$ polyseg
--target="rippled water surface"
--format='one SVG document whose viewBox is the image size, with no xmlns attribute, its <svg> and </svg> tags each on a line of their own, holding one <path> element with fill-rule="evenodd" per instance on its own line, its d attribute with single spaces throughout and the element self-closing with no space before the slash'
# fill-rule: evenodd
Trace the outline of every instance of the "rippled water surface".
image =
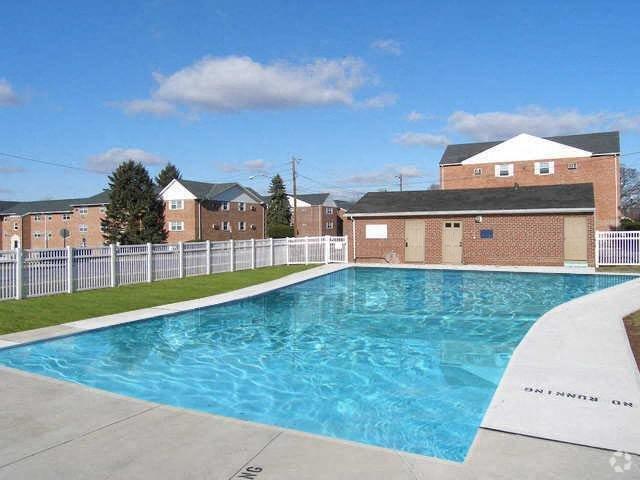
<svg viewBox="0 0 640 480">
<path fill-rule="evenodd" d="M 463 460 L 514 348 L 537 318 L 553 307 L 568 300 L 631 279 L 624 276 L 571 275 L 370 268 L 351 268 L 243 301 L 142 321 L 59 339 L 0 350 L 0 364 L 148 400 L 458 461 Z"/>
</svg>

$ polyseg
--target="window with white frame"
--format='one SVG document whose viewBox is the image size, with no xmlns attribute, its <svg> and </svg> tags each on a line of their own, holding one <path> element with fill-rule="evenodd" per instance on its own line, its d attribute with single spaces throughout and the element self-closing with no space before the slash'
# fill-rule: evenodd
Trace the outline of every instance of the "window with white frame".
<svg viewBox="0 0 640 480">
<path fill-rule="evenodd" d="M 387 239 L 387 224 L 367 224 L 365 227 L 365 239 Z"/>
<path fill-rule="evenodd" d="M 572 163 L 568 163 L 567 166 L 568 170 L 577 170 L 577 163 L 575 162 L 570 162 Z"/>
<path fill-rule="evenodd" d="M 169 209 L 172 210 L 180 210 L 184 209 L 184 201 L 180 199 L 181 200 L 170 200 L 169 205 Z"/>
<path fill-rule="evenodd" d="M 247 222 L 242 221 L 238 222 L 238 229 L 241 231 L 245 231 L 246 229 L 246 223 Z"/>
<path fill-rule="evenodd" d="M 328 214 L 333 214 L 333 209 L 332 207 L 328 207 L 325 209 L 325 213 Z"/>
<path fill-rule="evenodd" d="M 34 222 L 40 222 L 41 220 L 41 216 L 39 215 L 35 215 L 34 218 Z"/>
<path fill-rule="evenodd" d="M 495 176 L 498 177 L 509 177 L 513 176 L 514 170 L 514 165 L 512 164 L 500 164 L 495 166 Z"/>
<path fill-rule="evenodd" d="M 184 222 L 182 221 L 171 221 L 173 222 L 169 222 L 169 230 L 173 232 L 184 231 Z"/>
<path fill-rule="evenodd" d="M 245 202 L 239 202 L 238 205 L 238 211 L 244 212 L 246 210 L 246 206 Z"/>
<path fill-rule="evenodd" d="M 552 175 L 554 172 L 554 161 L 547 161 L 545 162 L 534 162 L 534 171 L 535 175 Z"/>
<path fill-rule="evenodd" d="M 221 210 L 226 211 L 228 211 L 230 207 L 229 202 L 222 202 L 221 205 Z"/>
<path fill-rule="evenodd" d="M 71 215 L 68 213 L 63 213 L 62 216 L 62 220 L 65 221 L 69 221 L 71 219 Z"/>
<path fill-rule="evenodd" d="M 473 173 L 474 176 L 478 176 L 482 175 L 482 168 L 478 167 L 475 167 Z"/>
<path fill-rule="evenodd" d="M 223 231 L 230 231 L 230 222 L 228 221 L 222 221 L 221 223 L 221 227 Z"/>
<path fill-rule="evenodd" d="M 83 216 L 86 216 L 88 213 L 88 207 L 79 207 L 78 209 L 78 213 Z"/>
<path fill-rule="evenodd" d="M 42 237 L 42 233 L 39 231 L 35 231 L 33 235 L 35 237 L 33 238 L 40 239 Z"/>
<path fill-rule="evenodd" d="M 332 222 L 327 222 L 326 224 L 326 228 L 329 229 L 333 229 L 334 227 L 334 223 Z"/>
<path fill-rule="evenodd" d="M 88 231 L 88 225 L 86 224 L 80 224 L 79 227 L 79 232 L 83 233 L 87 233 Z"/>
</svg>

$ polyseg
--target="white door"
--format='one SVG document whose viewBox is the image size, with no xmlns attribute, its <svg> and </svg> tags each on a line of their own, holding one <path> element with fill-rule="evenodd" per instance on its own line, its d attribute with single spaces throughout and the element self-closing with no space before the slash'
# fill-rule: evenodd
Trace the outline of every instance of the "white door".
<svg viewBox="0 0 640 480">
<path fill-rule="evenodd" d="M 442 263 L 449 264 L 462 264 L 462 223 L 458 221 L 445 221 L 443 228 L 443 242 Z"/>
</svg>

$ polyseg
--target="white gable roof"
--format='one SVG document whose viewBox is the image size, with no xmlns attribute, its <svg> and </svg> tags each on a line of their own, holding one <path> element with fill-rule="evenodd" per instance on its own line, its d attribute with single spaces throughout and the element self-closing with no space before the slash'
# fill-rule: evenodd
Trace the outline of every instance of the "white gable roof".
<svg viewBox="0 0 640 480">
<path fill-rule="evenodd" d="M 564 158 L 590 157 L 592 152 L 565 145 L 549 140 L 523 133 L 470 157 L 462 162 L 464 164 L 499 163 L 504 162 L 559 159 Z"/>
<path fill-rule="evenodd" d="M 193 200 L 197 197 L 194 195 L 176 179 L 173 179 L 160 193 L 161 198 L 165 201 L 176 200 Z"/>
</svg>

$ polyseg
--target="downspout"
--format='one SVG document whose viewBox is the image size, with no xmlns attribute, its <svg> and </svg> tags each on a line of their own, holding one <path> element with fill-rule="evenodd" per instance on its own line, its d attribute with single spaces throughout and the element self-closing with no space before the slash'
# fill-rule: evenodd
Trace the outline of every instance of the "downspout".
<svg viewBox="0 0 640 480">
<path fill-rule="evenodd" d="M 318 206 L 319 212 L 318 210 L 319 222 L 319 231 L 318 235 L 321 236 L 323 235 L 322 226 L 322 206 Z"/>
<path fill-rule="evenodd" d="M 621 173 L 620 168 L 619 155 L 615 155 L 615 167 L 616 175 L 615 173 L 616 198 L 616 229 L 620 222 L 621 215 L 620 202 L 620 191 L 619 193 L 620 185 L 620 181 Z"/>
<path fill-rule="evenodd" d="M 354 264 L 356 261 L 356 220 L 353 216 L 352 219 L 352 223 L 353 251 L 353 256 Z"/>
<path fill-rule="evenodd" d="M 198 240 L 202 240 L 202 235 L 201 216 L 201 201 L 199 200 L 197 200 L 198 206 Z"/>
<path fill-rule="evenodd" d="M 265 239 L 267 238 L 266 233 L 266 208 L 267 208 L 266 204 L 262 203 L 261 202 L 262 214 L 262 219 L 263 233 L 262 238 Z"/>
</svg>

